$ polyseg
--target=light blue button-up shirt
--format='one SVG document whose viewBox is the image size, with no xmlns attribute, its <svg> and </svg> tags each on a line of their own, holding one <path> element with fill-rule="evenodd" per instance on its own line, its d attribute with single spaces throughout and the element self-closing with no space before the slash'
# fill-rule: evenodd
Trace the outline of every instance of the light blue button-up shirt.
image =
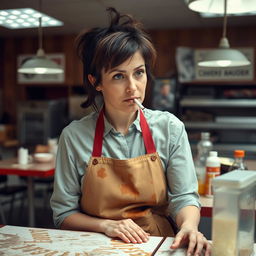
<svg viewBox="0 0 256 256">
<path fill-rule="evenodd" d="M 189 205 L 200 207 L 199 198 L 197 191 L 198 185 L 190 147 L 184 125 L 177 117 L 170 113 L 156 110 L 144 109 L 143 111 L 151 131 L 154 142 L 158 153 L 160 157 L 168 186 L 169 204 L 169 212 L 174 219 L 180 209 Z M 94 136 L 98 113 L 94 112 L 80 120 L 74 121 L 65 128 L 62 133 L 59 140 L 55 172 L 54 191 L 51 200 L 51 206 L 53 210 L 53 216 L 55 225 L 59 227 L 64 219 L 68 216 L 76 212 L 80 212 L 80 205 L 81 189 L 85 172 L 92 153 Z M 105 126 L 102 152 L 102 156 L 120 159 L 126 159 L 135 157 L 146 154 L 145 148 L 139 121 L 141 121 L 138 114 L 136 119 L 130 127 L 128 133 L 124 135 L 116 131 L 105 118 Z"/>
</svg>

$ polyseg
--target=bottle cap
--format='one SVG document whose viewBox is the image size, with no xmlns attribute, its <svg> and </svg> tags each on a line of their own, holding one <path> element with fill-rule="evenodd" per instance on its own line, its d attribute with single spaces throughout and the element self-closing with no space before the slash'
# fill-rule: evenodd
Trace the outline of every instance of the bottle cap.
<svg viewBox="0 0 256 256">
<path fill-rule="evenodd" d="M 210 151 L 209 154 L 209 156 L 213 157 L 211 156 L 216 157 L 218 156 L 218 152 L 216 151 Z"/>
<path fill-rule="evenodd" d="M 234 153 L 234 157 L 236 157 L 241 158 L 245 156 L 245 151 L 243 150 L 235 150 Z"/>
</svg>

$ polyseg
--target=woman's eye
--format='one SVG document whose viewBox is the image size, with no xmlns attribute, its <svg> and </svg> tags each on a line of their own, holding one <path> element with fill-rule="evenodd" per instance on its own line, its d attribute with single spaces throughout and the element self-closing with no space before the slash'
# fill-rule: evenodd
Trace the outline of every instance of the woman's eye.
<svg viewBox="0 0 256 256">
<path fill-rule="evenodd" d="M 119 80 L 123 78 L 124 77 L 123 74 L 115 74 L 113 77 L 114 80 Z"/>
<path fill-rule="evenodd" d="M 139 77 L 143 75 L 145 72 L 145 70 L 141 69 L 143 70 L 137 70 L 135 74 L 135 75 Z"/>
</svg>

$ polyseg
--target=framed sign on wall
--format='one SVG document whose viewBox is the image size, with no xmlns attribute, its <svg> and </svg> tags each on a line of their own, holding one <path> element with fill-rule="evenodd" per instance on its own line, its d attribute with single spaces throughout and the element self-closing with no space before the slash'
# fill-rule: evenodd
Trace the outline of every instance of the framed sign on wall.
<svg viewBox="0 0 256 256">
<path fill-rule="evenodd" d="M 55 62 L 61 67 L 63 68 L 64 72 L 64 73 L 58 74 L 25 74 L 17 73 L 17 82 L 18 84 L 22 84 L 43 83 L 47 84 L 48 83 L 63 83 L 65 82 L 65 55 L 63 54 L 47 54 L 47 58 Z M 17 68 L 30 58 L 34 57 L 34 55 L 19 55 L 17 61 Z"/>
<path fill-rule="evenodd" d="M 178 72 L 178 76 L 179 82 L 185 82 L 208 81 L 226 81 L 230 82 L 235 81 L 250 81 L 254 80 L 254 47 L 240 48 L 235 48 L 244 54 L 251 63 L 251 64 L 247 66 L 235 67 L 201 67 L 196 64 L 202 60 L 207 53 L 213 49 L 195 49 L 187 47 L 178 47 L 176 50 L 176 64 Z"/>
<path fill-rule="evenodd" d="M 245 81 L 250 81 L 254 79 L 254 49 L 252 48 L 235 48 L 244 54 L 250 62 L 251 64 L 247 66 L 235 67 L 201 67 L 197 65 L 196 64 L 195 72 L 195 76 L 196 80 L 201 81 L 207 80 L 210 81 Z M 195 56 L 195 63 L 197 63 L 203 59 L 204 59 L 204 55 L 211 49 L 195 49 L 194 58 Z"/>
<path fill-rule="evenodd" d="M 179 82 L 188 82 L 193 81 L 196 79 L 195 76 L 195 66 L 196 66 L 194 54 L 194 49 L 186 47 L 178 47 L 176 50 L 176 64 L 178 72 L 178 76 Z"/>
</svg>

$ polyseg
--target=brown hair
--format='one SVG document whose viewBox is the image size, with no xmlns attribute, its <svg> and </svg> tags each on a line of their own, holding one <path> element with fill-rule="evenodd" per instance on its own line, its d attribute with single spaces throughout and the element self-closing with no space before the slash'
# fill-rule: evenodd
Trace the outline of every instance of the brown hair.
<svg viewBox="0 0 256 256">
<path fill-rule="evenodd" d="M 86 108 L 92 105 L 96 110 L 98 109 L 94 98 L 101 93 L 97 91 L 95 87 L 101 82 L 101 72 L 103 69 L 107 71 L 121 64 L 134 55 L 135 51 L 140 51 L 145 62 L 148 80 L 148 83 L 151 83 L 153 79 L 152 72 L 156 57 L 156 51 L 148 35 L 142 30 L 142 25 L 131 16 L 126 14 L 122 15 L 113 8 L 108 8 L 107 11 L 109 12 L 111 20 L 109 27 L 103 28 L 93 28 L 80 35 L 77 39 L 77 48 L 78 54 L 83 63 L 83 80 L 88 96 L 86 100 L 81 106 Z M 90 73 L 96 80 L 94 86 L 89 82 L 88 77 Z"/>
</svg>

